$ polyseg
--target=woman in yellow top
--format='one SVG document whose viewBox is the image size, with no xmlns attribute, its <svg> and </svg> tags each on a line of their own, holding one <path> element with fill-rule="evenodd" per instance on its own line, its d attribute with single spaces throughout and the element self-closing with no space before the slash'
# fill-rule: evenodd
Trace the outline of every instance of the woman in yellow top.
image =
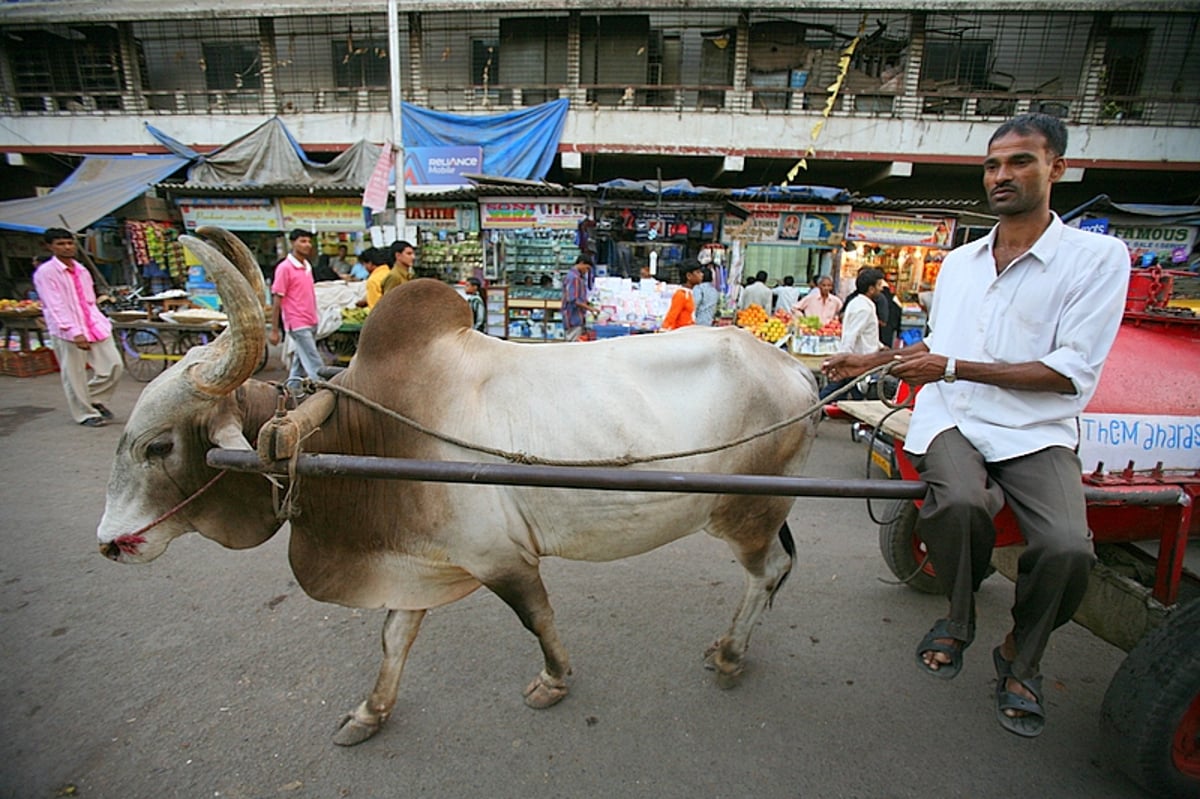
<svg viewBox="0 0 1200 799">
<path fill-rule="evenodd" d="M 670 307 L 660 327 L 661 330 L 671 330 L 692 325 L 694 321 L 695 302 L 691 290 L 702 281 L 703 273 L 703 268 L 698 262 L 691 262 L 684 266 L 683 281 L 683 286 L 673 295 Z"/>
</svg>

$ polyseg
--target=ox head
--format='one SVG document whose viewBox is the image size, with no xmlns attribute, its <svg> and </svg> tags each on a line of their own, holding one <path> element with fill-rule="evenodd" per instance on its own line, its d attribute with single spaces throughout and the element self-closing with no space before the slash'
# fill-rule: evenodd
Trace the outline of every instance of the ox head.
<svg viewBox="0 0 1200 799">
<path fill-rule="evenodd" d="M 234 393 L 256 369 L 265 345 L 261 272 L 247 248 L 235 237 L 220 229 L 206 228 L 198 231 L 207 241 L 185 235 L 180 241 L 201 260 L 218 289 L 228 320 L 228 328 L 209 345 L 194 348 L 146 387 L 129 416 L 117 449 L 107 489 L 106 506 L 97 531 L 101 553 L 114 560 L 129 562 L 150 561 L 163 552 L 172 539 L 194 529 L 229 546 L 249 546 L 253 543 L 236 540 L 238 526 L 219 516 L 230 512 L 227 506 L 238 499 L 224 490 L 154 523 L 201 488 L 218 473 L 205 464 L 205 452 L 212 446 L 241 449 L 251 448 L 243 433 L 242 410 Z M 246 524 L 251 525 L 253 513 L 247 512 Z M 268 538 L 273 529 L 253 542 Z"/>
</svg>

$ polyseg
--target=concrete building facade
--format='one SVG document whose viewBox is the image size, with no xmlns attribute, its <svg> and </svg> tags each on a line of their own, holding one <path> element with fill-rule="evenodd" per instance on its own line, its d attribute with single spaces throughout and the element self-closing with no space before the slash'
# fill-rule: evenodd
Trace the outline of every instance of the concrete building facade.
<svg viewBox="0 0 1200 799">
<path fill-rule="evenodd" d="M 230 141 L 272 116 L 279 116 L 309 153 L 338 152 L 359 139 L 386 140 L 392 136 L 390 58 L 399 57 L 402 99 L 439 110 L 482 115 L 565 97 L 572 102 L 551 180 L 592 183 L 612 178 L 688 178 L 697 184 L 732 187 L 794 182 L 830 185 L 892 197 L 978 197 L 979 166 L 989 135 L 1005 117 L 1031 110 L 1059 115 L 1070 125 L 1070 171 L 1055 200 L 1062 208 L 1104 192 L 1123 201 L 1191 203 L 1200 195 L 1200 3 L 1121 0 L 1078 2 L 878 0 L 866 8 L 759 0 L 751 5 L 687 0 L 515 2 L 476 0 L 397 0 L 400 48 L 391 54 L 385 0 L 326 3 L 150 0 L 19 0 L 0 7 L 0 170 L 5 198 L 32 194 L 32 186 L 54 185 L 68 154 L 156 152 L 162 149 L 144 129 L 147 123 L 200 150 Z"/>
</svg>

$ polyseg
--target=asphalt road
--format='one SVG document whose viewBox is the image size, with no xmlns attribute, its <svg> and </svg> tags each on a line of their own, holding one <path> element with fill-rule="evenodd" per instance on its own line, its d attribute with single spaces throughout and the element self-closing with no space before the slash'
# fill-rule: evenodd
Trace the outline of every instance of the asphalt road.
<svg viewBox="0 0 1200 799">
<path fill-rule="evenodd" d="M 978 597 L 979 637 L 959 678 L 948 683 L 920 675 L 912 663 L 915 643 L 944 609 L 943 600 L 884 583 L 890 576 L 878 552 L 877 531 L 862 500 L 799 500 L 790 519 L 800 554 L 796 569 L 751 642 L 748 667 L 740 687 L 722 692 L 701 665 L 704 649 L 727 625 L 742 589 L 740 571 L 723 544 L 699 535 L 640 557 L 607 565 L 546 561 L 543 570 L 574 667 L 570 696 L 555 708 L 536 712 L 522 705 L 521 690 L 541 666 L 537 645 L 505 605 L 485 590 L 431 613 L 414 648 L 393 717 L 376 737 L 354 748 L 336 748 L 329 739 L 341 717 L 364 697 L 376 675 L 382 614 L 316 603 L 297 588 L 286 561 L 286 528 L 256 551 L 234 552 L 194 535 L 178 539 L 160 559 L 144 567 L 112 564 L 98 555 L 94 534 L 120 424 L 94 430 L 74 425 L 66 414 L 57 376 L 0 379 L 0 541 L 0 797 L 425 797 L 943 797 L 1141 797 L 1139 790 L 1107 764 L 1097 731 L 1101 696 L 1124 654 L 1075 624 L 1058 631 L 1044 661 L 1049 719 L 1045 735 L 1032 742 L 1007 734 L 993 720 L 991 648 L 1005 632 L 1012 584 L 994 575 Z M 808 469 L 811 476 L 862 477 L 866 455 L 841 422 L 824 423 Z M 123 420 L 143 385 L 126 379 L 112 407 Z"/>
</svg>

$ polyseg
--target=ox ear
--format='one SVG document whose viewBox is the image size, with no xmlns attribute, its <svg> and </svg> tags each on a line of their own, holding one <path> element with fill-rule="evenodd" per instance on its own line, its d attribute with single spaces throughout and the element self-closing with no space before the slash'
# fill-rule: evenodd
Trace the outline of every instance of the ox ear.
<svg viewBox="0 0 1200 799">
<path fill-rule="evenodd" d="M 253 450 L 253 448 L 243 433 L 241 416 L 228 408 L 222 407 L 214 415 L 208 426 L 210 442 L 223 449 L 240 450 Z"/>
</svg>

